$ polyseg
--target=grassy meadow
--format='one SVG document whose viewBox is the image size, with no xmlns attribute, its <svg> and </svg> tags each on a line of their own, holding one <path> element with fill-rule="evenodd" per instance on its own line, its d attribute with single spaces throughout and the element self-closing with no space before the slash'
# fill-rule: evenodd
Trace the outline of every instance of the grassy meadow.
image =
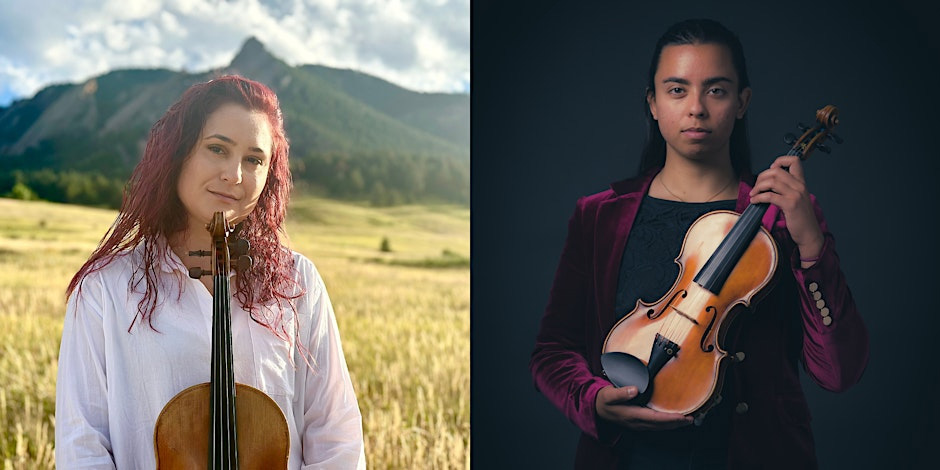
<svg viewBox="0 0 940 470">
<path fill-rule="evenodd" d="M 313 260 L 324 278 L 336 312 L 347 361 L 363 415 L 367 462 L 370 468 L 469 468 L 470 450 L 469 343 L 470 257 L 469 212 L 468 207 L 423 205 L 376 208 L 315 198 L 299 198 L 292 201 L 287 226 L 291 247 Z M 115 211 L 40 202 L 26 202 L 0 198 L 0 457 L 4 470 L 53 468 L 56 363 L 64 313 L 64 291 L 71 276 L 80 267 L 114 219 Z M 379 250 L 385 237 L 389 251 Z"/>
</svg>

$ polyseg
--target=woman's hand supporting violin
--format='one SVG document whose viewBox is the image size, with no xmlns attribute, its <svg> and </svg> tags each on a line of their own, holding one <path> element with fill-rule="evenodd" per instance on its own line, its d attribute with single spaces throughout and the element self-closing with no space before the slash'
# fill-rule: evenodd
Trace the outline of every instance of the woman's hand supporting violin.
<svg viewBox="0 0 940 470">
<path fill-rule="evenodd" d="M 641 406 L 632 405 L 628 402 L 637 396 L 637 387 L 631 386 L 617 388 L 612 385 L 603 388 L 598 391 L 595 405 L 598 416 L 612 423 L 637 431 L 664 430 L 674 429 L 688 425 L 693 422 L 693 418 L 678 413 L 665 413 Z"/>
<path fill-rule="evenodd" d="M 786 218 L 786 225 L 791 237 L 799 249 L 802 268 L 812 267 L 822 250 L 824 242 L 824 235 L 815 214 L 808 190 L 806 186 L 801 162 L 799 156 L 781 156 L 774 161 L 769 168 L 759 174 L 750 195 L 752 203 L 769 203 L 778 206 Z"/>
</svg>

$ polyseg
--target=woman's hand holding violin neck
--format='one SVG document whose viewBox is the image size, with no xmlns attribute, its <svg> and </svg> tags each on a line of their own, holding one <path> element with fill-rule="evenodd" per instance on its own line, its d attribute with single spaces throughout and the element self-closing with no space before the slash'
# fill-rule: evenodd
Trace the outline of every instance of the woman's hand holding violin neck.
<svg viewBox="0 0 940 470">
<path fill-rule="evenodd" d="M 750 194 L 752 203 L 770 203 L 778 206 L 785 216 L 787 227 L 791 237 L 799 249 L 800 259 L 817 259 L 823 247 L 824 237 L 815 213 L 805 181 L 800 159 L 796 156 L 781 156 L 776 159 L 768 169 L 760 173 Z M 804 261 L 803 268 L 811 266 L 815 261 L 808 262 Z"/>
<path fill-rule="evenodd" d="M 675 429 L 693 423 L 693 418 L 681 414 L 660 412 L 645 407 L 628 404 L 631 400 L 637 396 L 637 388 L 632 386 L 617 388 L 611 385 L 603 388 L 598 392 L 596 400 L 596 411 L 600 417 L 610 422 L 623 426 L 632 430 L 642 431 Z"/>
</svg>

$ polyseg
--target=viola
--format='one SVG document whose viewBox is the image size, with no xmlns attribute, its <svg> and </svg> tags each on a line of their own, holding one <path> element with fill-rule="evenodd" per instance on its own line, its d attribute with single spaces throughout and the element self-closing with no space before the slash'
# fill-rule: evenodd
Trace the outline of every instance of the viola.
<svg viewBox="0 0 940 470">
<path fill-rule="evenodd" d="M 769 207 L 767 203 L 750 204 L 741 215 L 731 211 L 715 211 L 703 215 L 689 227 L 676 262 L 679 266 L 679 275 L 671 289 L 659 300 L 650 304 L 638 300 L 636 306 L 613 327 L 604 342 L 601 359 L 605 375 L 616 387 L 637 386 L 639 395 L 632 402 L 658 411 L 684 414 L 701 418 L 720 401 L 721 388 L 728 363 L 743 358 L 730 355 L 723 347 L 724 337 L 740 306 L 748 307 L 769 289 L 778 261 L 778 249 L 770 233 L 761 226 L 761 220 Z M 804 131 L 799 140 L 788 134 L 784 141 L 792 145 L 787 154 L 806 160 L 814 148 L 829 154 L 830 148 L 821 143 L 828 138 L 840 144 L 843 140 L 831 132 L 838 123 L 838 110 L 831 104 L 817 111 L 815 125 L 799 127 Z"/>
<path fill-rule="evenodd" d="M 271 398 L 257 388 L 234 382 L 231 324 L 230 278 L 233 252 L 237 257 L 238 270 L 243 272 L 251 266 L 247 242 L 243 240 L 228 240 L 234 230 L 221 212 L 216 212 L 207 227 L 212 237 L 212 251 L 189 252 L 193 256 L 212 256 L 212 271 L 206 271 L 200 268 L 190 268 L 190 276 L 197 279 L 205 275 L 213 276 L 213 328 L 210 382 L 195 385 L 180 392 L 165 405 L 156 422 L 154 436 L 156 465 L 158 469 L 282 469 L 287 467 L 289 448 L 289 432 L 283 412 Z"/>
</svg>

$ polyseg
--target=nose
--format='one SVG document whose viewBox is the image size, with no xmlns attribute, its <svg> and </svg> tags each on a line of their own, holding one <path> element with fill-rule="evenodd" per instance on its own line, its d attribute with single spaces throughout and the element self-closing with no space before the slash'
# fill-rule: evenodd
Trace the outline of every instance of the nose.
<svg viewBox="0 0 940 470">
<path fill-rule="evenodd" d="M 688 101 L 689 105 L 689 115 L 693 117 L 699 118 L 703 118 L 707 116 L 707 110 L 705 102 L 705 93 L 697 93 L 690 97 L 691 99 Z"/>
<path fill-rule="evenodd" d="M 230 161 L 226 161 L 222 169 L 221 178 L 224 182 L 232 184 L 240 184 L 242 181 L 242 168 L 240 159 L 231 159 Z"/>
</svg>

